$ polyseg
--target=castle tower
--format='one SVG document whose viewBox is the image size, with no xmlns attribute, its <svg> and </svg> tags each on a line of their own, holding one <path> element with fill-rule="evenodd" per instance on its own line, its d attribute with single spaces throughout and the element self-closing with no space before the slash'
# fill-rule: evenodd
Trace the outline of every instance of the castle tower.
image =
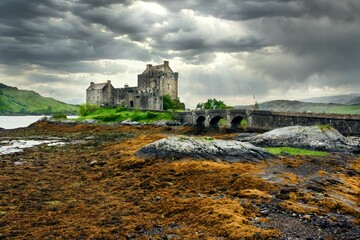
<svg viewBox="0 0 360 240">
<path fill-rule="evenodd" d="M 177 72 L 173 72 L 169 65 L 169 63 L 168 61 L 164 61 L 162 71 L 163 69 L 163 73 L 160 79 L 160 84 L 162 95 L 168 95 L 173 99 L 177 99 L 178 97 L 178 74 Z"/>
</svg>

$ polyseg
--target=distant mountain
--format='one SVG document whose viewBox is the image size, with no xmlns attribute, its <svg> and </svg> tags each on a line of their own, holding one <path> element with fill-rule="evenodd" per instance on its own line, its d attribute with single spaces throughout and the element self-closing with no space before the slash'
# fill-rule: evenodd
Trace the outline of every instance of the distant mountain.
<svg viewBox="0 0 360 240">
<path fill-rule="evenodd" d="M 76 114 L 78 107 L 74 105 L 67 104 L 59 101 L 52 98 L 48 98 L 44 97 L 33 91 L 20 90 L 15 87 L 11 87 L 4 84 L 0 83 L 0 115 L 19 115 L 17 114 L 34 115 L 42 114 L 49 115 L 55 113 Z"/>
<path fill-rule="evenodd" d="M 356 97 L 351 100 L 352 101 L 347 102 L 347 104 L 352 105 L 360 105 L 360 96 L 358 97 Z"/>
<path fill-rule="evenodd" d="M 341 95 L 327 96 L 323 97 L 319 97 L 304 99 L 299 100 L 303 102 L 320 103 L 328 103 L 347 104 L 352 104 L 351 102 L 355 99 L 359 97 L 360 97 L 360 93 L 351 93 L 353 94 Z"/>
<path fill-rule="evenodd" d="M 274 100 L 276 101 L 271 101 L 258 104 L 258 110 L 264 110 L 284 112 L 303 112 L 326 113 L 349 114 L 360 114 L 360 105 L 354 105 L 336 104 L 330 103 L 326 104 L 322 103 L 311 103 L 298 101 L 280 100 Z M 233 108 L 243 109 L 254 108 L 254 106 L 236 106 Z"/>
</svg>

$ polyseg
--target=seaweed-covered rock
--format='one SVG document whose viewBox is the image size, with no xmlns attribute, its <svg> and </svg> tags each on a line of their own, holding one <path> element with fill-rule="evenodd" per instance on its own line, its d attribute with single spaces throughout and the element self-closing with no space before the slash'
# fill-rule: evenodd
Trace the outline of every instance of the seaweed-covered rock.
<svg viewBox="0 0 360 240">
<path fill-rule="evenodd" d="M 244 143 L 237 141 L 214 140 L 210 138 L 198 138 L 179 136 L 181 137 L 171 137 L 159 140 L 144 147 L 137 152 L 137 155 L 144 158 L 164 158 L 170 160 L 174 160 L 187 157 L 195 159 L 206 159 L 218 161 L 237 162 L 257 162 L 261 160 L 273 157 L 272 155 L 262 148 L 256 147 L 249 143 Z"/>
<path fill-rule="evenodd" d="M 272 147 L 287 146 L 310 149 L 326 151 L 337 152 L 357 152 L 359 149 L 359 147 L 355 140 L 351 140 L 345 137 L 341 134 L 335 129 L 331 127 L 327 126 L 291 126 L 289 127 L 280 128 L 255 136 L 242 138 L 237 140 L 244 142 L 248 142 L 261 147 Z"/>
</svg>

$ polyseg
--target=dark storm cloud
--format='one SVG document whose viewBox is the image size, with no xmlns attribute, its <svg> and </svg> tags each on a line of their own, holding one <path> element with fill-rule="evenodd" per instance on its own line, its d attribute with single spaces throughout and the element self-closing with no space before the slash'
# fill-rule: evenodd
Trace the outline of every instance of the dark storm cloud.
<svg viewBox="0 0 360 240">
<path fill-rule="evenodd" d="M 219 81 L 225 75 L 201 72 L 188 74 L 189 78 L 199 82 L 199 88 L 188 87 L 186 91 L 201 95 L 206 93 L 219 94 L 229 94 L 228 86 L 233 84 L 230 90 L 235 94 L 244 94 L 251 91 L 266 95 L 268 89 L 273 87 L 287 89 L 303 85 L 338 87 L 342 84 L 359 86 L 360 38 L 360 0 L 354 0 L 220 0 L 209 1 L 205 0 L 153 0 L 169 12 L 163 12 L 160 6 L 147 6 L 151 1 L 111 0 L 0 0 L 0 64 L 8 66 L 15 70 L 5 72 L 9 75 L 20 75 L 23 67 L 34 64 L 50 72 L 43 78 L 36 74 L 29 78 L 32 83 L 38 77 L 40 82 L 46 82 L 47 76 L 52 81 L 56 81 L 56 73 L 62 74 L 85 73 L 114 74 L 125 71 L 126 67 L 113 65 L 104 68 L 96 65 L 98 60 L 109 59 L 136 60 L 142 62 L 160 62 L 166 59 L 177 59 L 185 63 L 205 68 L 216 61 L 219 53 L 231 55 L 235 64 L 240 60 L 248 73 L 244 74 L 238 69 L 227 70 L 230 75 Z M 234 84 L 238 81 L 244 85 Z M 228 63 L 223 63 L 224 68 Z"/>
<path fill-rule="evenodd" d="M 339 19 L 351 21 L 360 17 L 358 13 L 360 9 L 359 2 L 358 0 L 346 0 L 342 1 L 334 0 L 254 0 L 215 0 L 217 1 L 199 0 L 195 1 L 191 0 L 177 1 L 179 0 L 157 0 L 155 1 L 165 6 L 172 12 L 177 12 L 182 9 L 192 9 L 202 13 L 211 15 L 215 17 L 232 20 L 248 20 L 261 18 L 278 17 L 292 18 L 309 17 L 317 17 L 328 16 L 333 19 Z"/>
<path fill-rule="evenodd" d="M 79 3 L 85 4 L 92 7 L 102 7 L 114 4 L 120 4 L 127 5 L 131 3 L 133 1 L 129 0 L 78 0 Z"/>
</svg>

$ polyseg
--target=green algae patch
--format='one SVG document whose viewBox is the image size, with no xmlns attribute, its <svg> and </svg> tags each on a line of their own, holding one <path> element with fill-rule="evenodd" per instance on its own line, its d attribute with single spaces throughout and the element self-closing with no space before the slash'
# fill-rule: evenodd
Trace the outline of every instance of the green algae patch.
<svg viewBox="0 0 360 240">
<path fill-rule="evenodd" d="M 299 148 L 287 147 L 266 147 L 265 149 L 269 152 L 276 155 L 282 155 L 286 154 L 291 155 L 313 156 L 327 156 L 328 154 L 327 152 L 311 150 L 303 149 Z"/>
</svg>

